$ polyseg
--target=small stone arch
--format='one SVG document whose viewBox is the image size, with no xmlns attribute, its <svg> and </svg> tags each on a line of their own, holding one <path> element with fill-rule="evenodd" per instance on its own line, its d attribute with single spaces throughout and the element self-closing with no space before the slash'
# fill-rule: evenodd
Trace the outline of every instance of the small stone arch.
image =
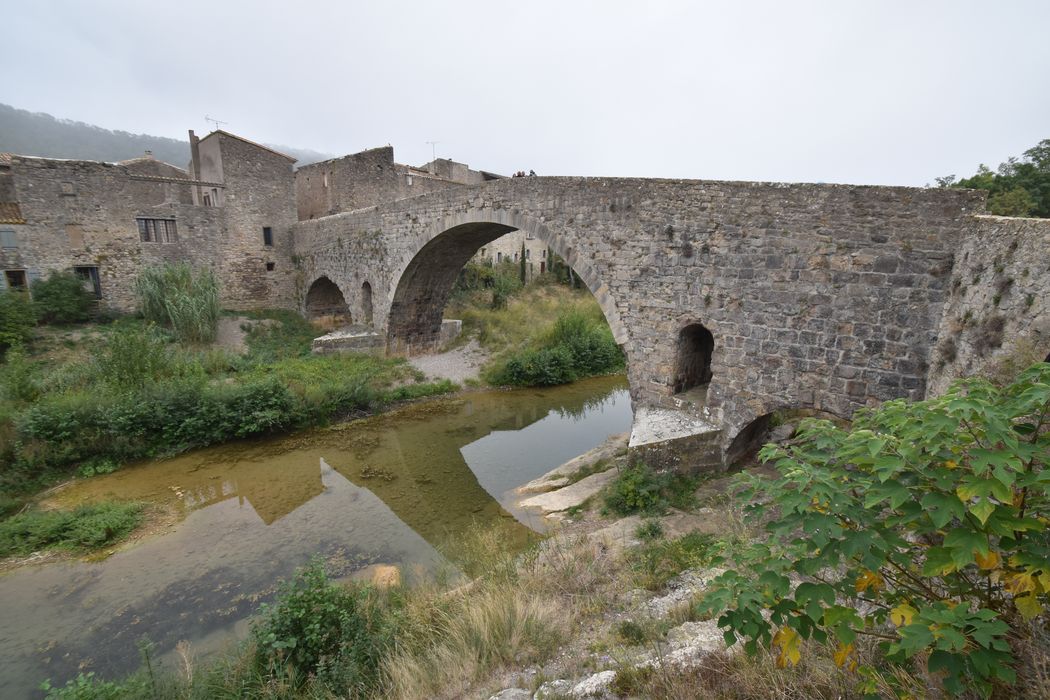
<svg viewBox="0 0 1050 700">
<path fill-rule="evenodd" d="M 371 284 L 367 280 L 362 283 L 361 292 L 361 312 L 360 317 L 362 322 L 366 325 L 373 326 L 373 296 Z"/>
<path fill-rule="evenodd" d="M 819 409 L 783 406 L 758 415 L 748 422 L 734 435 L 725 450 L 724 464 L 728 467 L 738 466 L 755 456 L 760 448 L 769 441 L 791 438 L 798 421 L 804 418 L 816 418 L 829 420 L 841 427 L 848 426 L 849 421 L 836 414 Z M 777 435 L 777 430 L 783 430 L 783 435 Z"/>
<path fill-rule="evenodd" d="M 711 365 L 714 348 L 714 336 L 702 323 L 690 323 L 679 330 L 676 348 L 674 376 L 672 386 L 674 395 L 682 394 L 709 385 L 713 375 Z"/>
<path fill-rule="evenodd" d="M 306 317 L 321 326 L 329 328 L 333 328 L 352 323 L 352 316 L 343 294 L 339 287 L 330 279 L 326 276 L 321 276 L 311 284 L 305 298 L 305 309 Z"/>
</svg>

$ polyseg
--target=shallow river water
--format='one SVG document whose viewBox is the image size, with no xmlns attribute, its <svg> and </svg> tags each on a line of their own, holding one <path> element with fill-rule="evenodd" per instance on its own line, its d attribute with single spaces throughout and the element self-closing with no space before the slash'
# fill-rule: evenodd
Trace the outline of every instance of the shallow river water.
<svg viewBox="0 0 1050 700">
<path fill-rule="evenodd" d="M 162 662 L 172 662 L 176 643 L 187 639 L 198 660 L 247 633 L 250 615 L 272 597 L 278 582 L 319 553 L 335 576 L 364 576 L 375 565 L 398 565 L 407 578 L 448 564 L 446 543 L 473 525 L 505 528 L 507 537 L 524 542 L 532 530 L 540 529 L 539 517 L 516 508 L 512 490 L 631 426 L 631 408 L 623 377 L 585 380 L 566 387 L 505 392 L 483 392 L 417 404 L 383 415 L 279 438 L 231 444 L 197 451 L 172 459 L 135 465 L 112 474 L 72 484 L 52 498 L 50 504 L 65 506 L 111 497 L 157 503 L 176 514 L 178 523 L 100 561 L 67 561 L 24 567 L 0 576 L 0 698 L 35 697 L 44 678 L 59 685 L 82 669 L 110 678 L 134 670 L 139 663 L 136 641 L 148 637 Z"/>
</svg>

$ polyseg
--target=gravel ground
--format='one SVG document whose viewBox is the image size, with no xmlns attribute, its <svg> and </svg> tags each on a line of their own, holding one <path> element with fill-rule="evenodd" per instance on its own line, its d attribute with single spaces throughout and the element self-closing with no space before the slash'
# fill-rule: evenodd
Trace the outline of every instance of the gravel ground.
<svg viewBox="0 0 1050 700">
<path fill-rule="evenodd" d="M 479 346 L 476 340 L 472 339 L 466 345 L 447 352 L 437 354 L 417 356 L 409 359 L 410 363 L 416 368 L 424 373 L 431 379 L 439 379 L 446 378 L 461 384 L 468 379 L 475 379 L 479 377 L 480 368 L 488 358 L 488 353 Z"/>
</svg>

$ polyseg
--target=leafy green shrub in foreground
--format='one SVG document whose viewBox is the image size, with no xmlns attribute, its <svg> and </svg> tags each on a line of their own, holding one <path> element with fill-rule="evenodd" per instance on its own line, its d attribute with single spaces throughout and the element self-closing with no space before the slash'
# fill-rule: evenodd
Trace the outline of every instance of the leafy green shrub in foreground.
<svg viewBox="0 0 1050 700">
<path fill-rule="evenodd" d="M 83 322 L 89 320 L 96 305 L 95 296 L 85 288 L 84 281 L 73 272 L 63 271 L 54 271 L 47 278 L 34 281 L 32 285 L 32 298 L 39 320 L 43 323 L 55 323 L 59 324 Z"/>
<path fill-rule="evenodd" d="M 1015 383 L 1001 390 L 983 379 L 960 380 L 945 396 L 917 403 L 890 401 L 876 409 L 858 412 L 851 430 L 842 430 L 825 421 L 805 421 L 799 437 L 788 447 L 766 446 L 760 456 L 776 463 L 780 479 L 748 478 L 749 515 L 762 519 L 770 516 L 768 541 L 734 553 L 733 565 L 746 564 L 747 570 L 725 572 L 705 598 L 707 611 L 722 612 L 719 622 L 729 643 L 742 636 L 750 653 L 760 644 L 774 646 L 780 667 L 798 663 L 802 639 L 830 640 L 838 644 L 835 661 L 848 669 L 857 665 L 854 645 L 860 635 L 877 639 L 891 664 L 923 663 L 933 677 L 942 677 L 945 690 L 955 696 L 970 688 L 988 696 L 997 684 L 1014 682 L 1012 639 L 1026 634 L 1031 621 L 1045 626 L 1050 582 L 1050 431 L 1050 364 L 1040 362 L 1022 374 Z M 874 692 L 876 669 L 860 667 L 860 692 Z M 803 577 L 795 587 L 788 575 Z"/>
<path fill-rule="evenodd" d="M 32 511 L 17 515 L 0 522 L 0 556 L 23 555 L 51 547 L 66 547 L 76 549 L 94 549 L 110 544 L 121 539 L 131 532 L 141 521 L 142 505 L 137 503 L 122 503 L 105 502 L 80 506 L 74 510 Z"/>
<path fill-rule="evenodd" d="M 343 586 L 329 582 L 321 562 L 316 561 L 309 566 L 296 572 L 293 580 L 282 585 L 275 604 L 263 607 L 262 618 L 253 626 L 252 637 L 255 644 L 255 663 L 263 671 L 285 666 L 292 672 L 291 677 L 304 680 L 312 676 L 339 693 L 359 698 L 378 686 L 380 663 L 392 643 L 394 629 L 385 608 L 380 605 L 374 589 L 363 585 Z"/>
</svg>

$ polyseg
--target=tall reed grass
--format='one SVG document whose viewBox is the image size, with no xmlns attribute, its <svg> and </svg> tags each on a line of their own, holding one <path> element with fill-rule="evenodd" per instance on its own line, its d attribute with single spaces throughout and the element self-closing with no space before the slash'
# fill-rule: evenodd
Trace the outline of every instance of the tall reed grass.
<svg viewBox="0 0 1050 700">
<path fill-rule="evenodd" d="M 142 272 L 136 281 L 135 289 L 138 296 L 140 311 L 147 320 L 170 327 L 181 342 L 206 343 L 215 339 L 219 315 L 219 291 L 218 282 L 213 272 L 205 268 L 194 270 L 187 262 L 170 263 L 148 268 Z"/>
</svg>

